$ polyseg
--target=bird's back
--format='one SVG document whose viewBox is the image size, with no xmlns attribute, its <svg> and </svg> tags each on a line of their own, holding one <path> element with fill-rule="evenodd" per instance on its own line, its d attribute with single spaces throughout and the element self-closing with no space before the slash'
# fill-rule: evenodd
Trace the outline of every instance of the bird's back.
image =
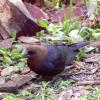
<svg viewBox="0 0 100 100">
<path fill-rule="evenodd" d="M 58 45 L 52 45 L 48 44 L 50 45 L 45 45 L 45 46 L 48 50 L 48 55 L 46 59 L 43 59 L 45 60 L 41 63 L 40 67 L 40 71 L 38 73 L 42 74 L 43 75 L 44 74 L 45 75 L 49 74 L 47 75 L 53 75 L 51 76 L 58 74 L 64 70 L 66 57 L 66 47 L 61 45 L 56 46 Z"/>
</svg>

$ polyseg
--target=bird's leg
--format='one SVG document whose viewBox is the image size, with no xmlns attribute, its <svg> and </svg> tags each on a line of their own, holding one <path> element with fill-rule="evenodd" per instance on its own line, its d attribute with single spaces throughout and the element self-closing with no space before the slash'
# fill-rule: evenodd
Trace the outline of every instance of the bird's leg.
<svg viewBox="0 0 100 100">
<path fill-rule="evenodd" d="M 71 79 L 71 76 L 73 75 L 60 75 L 60 76 L 63 80 L 67 80 Z"/>
<path fill-rule="evenodd" d="M 46 81 L 47 82 L 52 80 L 54 78 L 51 76 L 41 76 L 39 75 L 37 79 L 33 82 L 38 83 L 39 83 L 43 81 Z"/>
<path fill-rule="evenodd" d="M 43 76 L 40 78 L 44 81 L 51 81 L 53 78 L 53 76 Z"/>
</svg>

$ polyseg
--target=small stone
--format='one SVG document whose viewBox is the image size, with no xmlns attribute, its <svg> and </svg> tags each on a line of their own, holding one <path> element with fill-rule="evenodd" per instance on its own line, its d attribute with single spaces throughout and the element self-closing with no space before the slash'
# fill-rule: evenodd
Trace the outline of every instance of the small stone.
<svg viewBox="0 0 100 100">
<path fill-rule="evenodd" d="M 12 80 L 16 78 L 16 76 L 17 78 L 19 74 L 13 74 L 10 79 Z"/>
<path fill-rule="evenodd" d="M 33 37 L 30 37 L 22 36 L 18 38 L 19 41 L 25 43 L 32 44 L 36 43 L 40 43 L 41 42 L 37 39 Z"/>
<path fill-rule="evenodd" d="M 70 93 L 69 93 L 66 91 L 62 91 L 58 99 L 59 100 L 71 100 L 71 96 Z"/>
<path fill-rule="evenodd" d="M 26 67 L 22 70 L 21 74 L 26 74 L 31 71 L 30 70 L 28 67 Z"/>
<path fill-rule="evenodd" d="M 0 77 L 0 85 L 4 84 L 5 82 L 5 78 L 1 76 Z"/>
<path fill-rule="evenodd" d="M 10 66 L 11 67 L 8 67 L 2 70 L 1 75 L 2 76 L 7 76 L 11 74 L 14 70 L 14 68 Z"/>
</svg>

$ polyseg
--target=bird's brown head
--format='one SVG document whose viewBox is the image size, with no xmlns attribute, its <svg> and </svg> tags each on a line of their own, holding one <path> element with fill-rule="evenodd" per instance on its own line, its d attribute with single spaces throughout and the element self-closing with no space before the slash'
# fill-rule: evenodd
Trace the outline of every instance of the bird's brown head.
<svg viewBox="0 0 100 100">
<path fill-rule="evenodd" d="M 27 58 L 27 62 L 29 67 L 33 66 L 31 67 L 36 66 L 39 64 L 46 58 L 48 54 L 48 50 L 43 46 L 39 45 L 32 45 L 27 47 L 26 46 L 25 54 Z"/>
<path fill-rule="evenodd" d="M 36 59 L 38 55 L 41 59 L 42 58 L 47 55 L 47 49 L 44 47 L 40 45 L 29 45 L 31 46 L 27 46 L 25 52 L 26 57 L 28 58 L 32 57 L 30 58 L 36 57 Z"/>
</svg>

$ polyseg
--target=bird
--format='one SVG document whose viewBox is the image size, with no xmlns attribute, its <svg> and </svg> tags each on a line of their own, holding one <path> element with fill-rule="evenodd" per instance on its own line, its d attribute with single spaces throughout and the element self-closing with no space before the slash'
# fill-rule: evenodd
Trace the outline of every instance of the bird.
<svg viewBox="0 0 100 100">
<path fill-rule="evenodd" d="M 44 76 L 50 76 L 52 77 L 58 74 L 59 74 L 64 71 L 66 65 L 67 66 L 73 64 L 73 62 L 75 59 L 76 54 L 79 52 L 79 49 L 89 44 L 89 42 L 85 41 L 84 42 L 82 41 L 83 42 L 72 44 L 73 45 L 59 44 L 48 44 L 48 43 L 41 45 L 31 45 L 26 47 L 25 49 L 25 53 L 27 60 L 27 64 L 30 69 L 39 75 Z"/>
</svg>

